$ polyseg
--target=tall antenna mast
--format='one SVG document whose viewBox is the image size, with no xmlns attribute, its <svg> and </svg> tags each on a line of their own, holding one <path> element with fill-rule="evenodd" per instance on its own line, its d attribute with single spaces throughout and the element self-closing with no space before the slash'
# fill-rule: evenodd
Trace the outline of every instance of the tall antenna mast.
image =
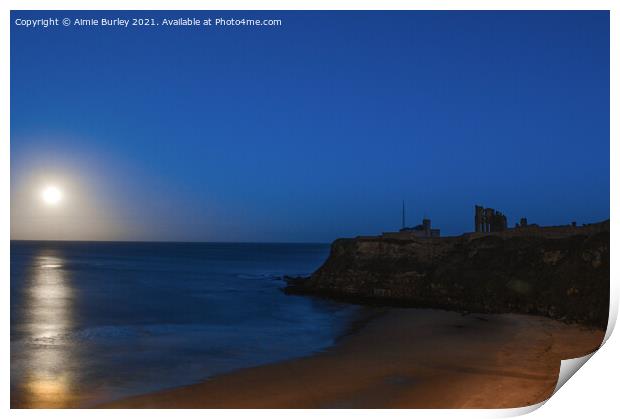
<svg viewBox="0 0 620 419">
<path fill-rule="evenodd" d="M 405 229 L 406 225 L 405 210 L 405 202 L 403 199 L 402 204 L 402 229 Z"/>
</svg>

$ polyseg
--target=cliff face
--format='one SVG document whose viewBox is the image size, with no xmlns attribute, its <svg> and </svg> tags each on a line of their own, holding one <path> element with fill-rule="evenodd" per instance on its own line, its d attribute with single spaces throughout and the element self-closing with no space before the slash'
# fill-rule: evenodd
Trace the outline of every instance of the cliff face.
<svg viewBox="0 0 620 419">
<path fill-rule="evenodd" d="M 332 243 L 331 253 L 326 263 L 309 278 L 290 280 L 286 291 L 290 293 L 312 294 L 380 303 L 441 308 L 475 312 L 517 312 L 543 315 L 566 321 L 605 327 L 608 319 L 610 266 L 609 239 L 609 223 L 605 222 L 596 229 L 577 229 L 575 234 L 561 238 L 546 237 L 542 234 L 528 236 L 494 235 L 431 239 L 413 239 L 401 240 L 382 237 L 372 238 L 340 239 Z"/>
</svg>

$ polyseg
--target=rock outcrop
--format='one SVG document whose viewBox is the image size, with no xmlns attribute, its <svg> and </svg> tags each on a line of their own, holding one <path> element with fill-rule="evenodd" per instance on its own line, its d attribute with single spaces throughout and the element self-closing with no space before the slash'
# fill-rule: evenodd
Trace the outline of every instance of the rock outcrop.
<svg viewBox="0 0 620 419">
<path fill-rule="evenodd" d="M 610 257 L 609 246 L 609 220 L 589 228 L 576 228 L 574 234 L 559 238 L 555 236 L 546 237 L 540 230 L 534 235 L 495 234 L 483 235 L 475 234 L 446 238 L 409 238 L 405 240 L 382 237 L 364 237 L 336 240 L 332 245 L 329 259 L 309 278 L 288 279 L 287 293 L 320 295 L 335 298 L 382 304 L 440 308 L 470 312 L 513 312 L 543 315 L 569 322 L 574 322 L 605 328 L 607 323 L 609 306 Z"/>
</svg>

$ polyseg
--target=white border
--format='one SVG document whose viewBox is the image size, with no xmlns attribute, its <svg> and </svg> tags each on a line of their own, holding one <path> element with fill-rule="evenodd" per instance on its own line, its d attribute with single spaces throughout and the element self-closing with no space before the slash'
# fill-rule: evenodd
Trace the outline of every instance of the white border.
<svg viewBox="0 0 620 419">
<path fill-rule="evenodd" d="M 4 198 L 0 225 L 1 233 L 6 239 L 0 243 L 0 266 L 3 270 L 4 290 L 2 300 L 4 309 L 3 334 L 5 344 L 3 346 L 2 393 L 5 409 L 10 407 L 9 349 L 10 345 L 9 292 L 10 212 L 8 201 L 10 194 L 9 127 L 10 81 L 9 73 L 10 63 L 10 10 L 266 10 L 481 10 L 610 10 L 611 31 L 610 94 L 611 138 L 616 140 L 610 143 L 611 184 L 611 285 L 610 327 L 606 336 L 608 339 L 618 314 L 618 294 L 617 265 L 613 261 L 618 259 L 618 194 L 614 192 L 619 180 L 618 158 L 620 151 L 616 143 L 618 138 L 619 58 L 618 28 L 620 21 L 617 3 L 612 1 L 542 0 L 503 1 L 477 0 L 472 1 L 456 0 L 381 1 L 305 0 L 292 2 L 269 0 L 221 1 L 173 0 L 92 0 L 87 2 L 72 0 L 47 1 L 43 0 L 2 1 L 2 18 L 0 22 L 0 78 L 2 97 L 0 104 L 0 128 L 3 132 L 0 153 L 0 169 L 2 174 L 0 192 Z M 619 345 L 613 336 L 578 374 L 578 378 L 569 381 L 544 407 L 533 414 L 537 417 L 581 417 L 585 415 L 607 417 L 617 410 L 616 396 Z M 29 417 L 33 415 L 81 417 L 86 413 L 94 417 L 107 417 L 111 414 L 124 417 L 146 416 L 153 417 L 168 417 L 171 413 L 188 417 L 202 417 L 206 414 L 222 418 L 230 418 L 249 415 L 261 418 L 284 418 L 292 415 L 308 418 L 317 414 L 331 418 L 353 415 L 359 418 L 387 416 L 394 418 L 407 417 L 493 417 L 517 415 L 532 409 L 503 410 L 345 410 L 316 412 L 311 410 L 239 410 L 179 411 L 155 410 L 109 412 L 100 410 L 85 411 L 73 410 L 12 410 L 12 415 Z"/>
</svg>

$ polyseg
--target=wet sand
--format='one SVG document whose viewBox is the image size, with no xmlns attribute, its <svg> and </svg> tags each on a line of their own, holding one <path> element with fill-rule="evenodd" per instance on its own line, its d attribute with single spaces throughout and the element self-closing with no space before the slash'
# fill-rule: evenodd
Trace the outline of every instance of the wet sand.
<svg viewBox="0 0 620 419">
<path fill-rule="evenodd" d="M 391 309 L 376 317 L 326 351 L 312 356 L 238 371 L 218 376 L 201 383 L 124 399 L 97 407 L 116 408 L 502 408 L 527 406 L 547 399 L 552 393 L 557 382 L 561 359 L 574 358 L 590 353 L 601 344 L 605 332 L 566 324 L 541 317 L 511 314 L 497 315 L 463 315 L 454 312 L 413 309 Z"/>
</svg>

